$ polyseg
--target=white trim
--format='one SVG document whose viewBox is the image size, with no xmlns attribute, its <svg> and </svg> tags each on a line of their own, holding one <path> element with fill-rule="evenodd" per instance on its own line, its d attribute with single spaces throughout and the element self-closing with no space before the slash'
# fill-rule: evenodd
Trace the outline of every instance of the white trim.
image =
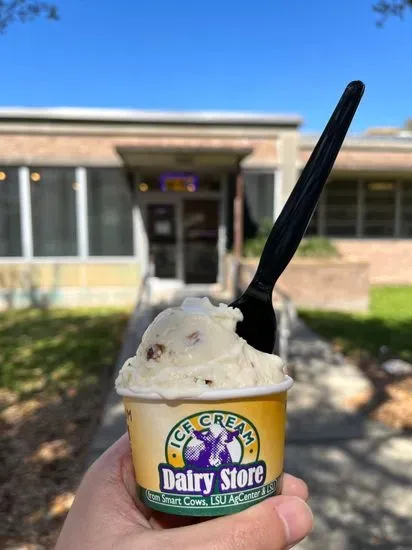
<svg viewBox="0 0 412 550">
<path fill-rule="evenodd" d="M 83 259 L 87 258 L 89 254 L 88 216 L 87 195 L 87 172 L 85 167 L 77 167 L 75 170 L 75 180 L 77 185 L 76 194 L 76 215 L 77 237 L 77 248 L 79 257 Z"/>
<path fill-rule="evenodd" d="M 273 203 L 274 201 L 273 208 L 273 221 L 275 221 L 279 216 L 282 210 L 283 182 L 283 169 L 277 168 L 279 169 L 274 170 L 274 194 Z"/>
<path fill-rule="evenodd" d="M 133 248 L 134 252 L 133 261 L 137 259 L 141 267 L 142 273 L 147 274 L 149 269 L 149 250 L 147 234 L 140 207 L 136 202 L 133 207 L 132 215 L 133 217 Z"/>
<path fill-rule="evenodd" d="M 364 230 L 364 221 L 365 211 L 364 207 L 365 199 L 365 182 L 362 180 L 358 180 L 357 187 L 357 212 L 356 225 L 356 229 L 355 238 L 363 238 Z"/>
<path fill-rule="evenodd" d="M 228 174 L 222 173 L 220 180 L 220 193 L 221 195 L 218 234 L 218 241 L 217 245 L 218 249 L 218 267 L 217 280 L 222 286 L 224 282 L 224 260 L 226 252 L 227 244 L 227 211 L 228 189 Z"/>
<path fill-rule="evenodd" d="M 30 171 L 28 167 L 19 167 L 18 173 L 19 175 L 19 188 L 20 210 L 21 235 L 22 243 L 22 254 L 25 259 L 31 259 L 33 256 L 33 246 L 32 223 L 31 200 L 30 177 Z"/>
<path fill-rule="evenodd" d="M 61 121 L 87 121 L 94 122 L 165 123 L 224 124 L 265 125 L 298 126 L 304 121 L 298 114 L 272 114 L 266 113 L 210 111 L 149 111 L 132 109 L 57 107 L 24 108 L 20 107 L 6 107 L 0 109 L 0 115 L 2 119 L 21 120 L 30 119 L 43 120 L 49 123 L 54 120 Z"/>
<path fill-rule="evenodd" d="M 140 180 L 140 173 L 134 170 L 134 180 L 132 200 L 133 200 L 132 218 L 133 234 L 133 244 L 134 258 L 139 262 L 143 276 L 149 274 L 150 265 L 149 248 L 148 238 L 144 219 L 142 213 L 141 204 L 138 199 L 140 195 L 137 191 L 137 185 Z"/>
</svg>

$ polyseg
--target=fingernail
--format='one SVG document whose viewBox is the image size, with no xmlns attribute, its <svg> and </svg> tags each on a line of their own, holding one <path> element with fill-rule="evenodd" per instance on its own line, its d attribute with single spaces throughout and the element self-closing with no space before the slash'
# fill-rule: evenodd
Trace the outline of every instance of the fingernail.
<svg viewBox="0 0 412 550">
<path fill-rule="evenodd" d="M 307 504 L 301 499 L 297 497 L 285 497 L 276 504 L 276 509 L 280 517 L 284 523 L 287 537 L 287 541 L 289 545 L 295 544 L 309 534 L 312 529 L 313 523 L 313 515 L 311 510 Z"/>
</svg>

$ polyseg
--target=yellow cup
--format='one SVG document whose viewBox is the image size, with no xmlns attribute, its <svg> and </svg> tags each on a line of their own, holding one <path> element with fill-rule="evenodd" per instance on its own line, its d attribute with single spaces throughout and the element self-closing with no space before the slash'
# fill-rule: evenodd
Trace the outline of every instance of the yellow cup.
<svg viewBox="0 0 412 550">
<path fill-rule="evenodd" d="M 174 400 L 166 400 L 156 393 L 138 393 L 117 389 L 123 399 L 132 451 L 138 494 L 141 501 L 151 508 L 168 514 L 190 516 L 220 516 L 238 512 L 280 492 L 284 458 L 287 392 L 293 384 L 293 379 L 287 377 L 282 383 L 270 386 L 232 390 L 215 390 L 197 397 Z"/>
</svg>

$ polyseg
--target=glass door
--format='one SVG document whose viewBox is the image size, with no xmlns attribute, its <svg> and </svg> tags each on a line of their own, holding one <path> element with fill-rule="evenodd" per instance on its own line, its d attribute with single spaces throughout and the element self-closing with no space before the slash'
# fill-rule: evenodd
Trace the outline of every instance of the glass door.
<svg viewBox="0 0 412 550">
<path fill-rule="evenodd" d="M 183 241 L 185 282 L 191 284 L 209 284 L 217 282 L 218 264 L 218 250 L 217 245 L 218 239 L 219 217 L 219 204 L 217 199 L 183 199 Z"/>
<path fill-rule="evenodd" d="M 149 253 L 155 269 L 155 276 L 161 278 L 168 278 L 172 279 L 177 278 L 178 262 L 178 257 L 176 211 L 176 205 L 171 203 L 150 203 L 146 205 L 146 220 L 149 245 Z"/>
</svg>

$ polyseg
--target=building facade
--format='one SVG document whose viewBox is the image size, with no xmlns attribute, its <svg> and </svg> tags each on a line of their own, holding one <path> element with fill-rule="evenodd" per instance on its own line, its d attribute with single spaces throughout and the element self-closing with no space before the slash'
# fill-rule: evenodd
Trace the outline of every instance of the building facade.
<svg viewBox="0 0 412 550">
<path fill-rule="evenodd" d="M 317 140 L 300 134 L 301 119 L 297 116 L 196 113 L 151 113 L 135 111 L 60 109 L 0 109 L 0 286 L 5 303 L 24 303 L 29 299 L 46 297 L 55 304 L 126 302 L 134 300 L 140 279 L 152 263 L 157 277 L 180 283 L 209 284 L 223 281 L 223 257 L 233 245 L 233 205 L 238 175 L 243 178 L 245 193 L 243 220 L 244 237 L 252 236 L 263 219 L 276 220 Z M 308 232 L 332 237 L 345 254 L 370 261 L 372 282 L 410 282 L 412 269 L 412 139 L 393 137 L 366 136 L 358 139 L 347 139 Z"/>
</svg>

